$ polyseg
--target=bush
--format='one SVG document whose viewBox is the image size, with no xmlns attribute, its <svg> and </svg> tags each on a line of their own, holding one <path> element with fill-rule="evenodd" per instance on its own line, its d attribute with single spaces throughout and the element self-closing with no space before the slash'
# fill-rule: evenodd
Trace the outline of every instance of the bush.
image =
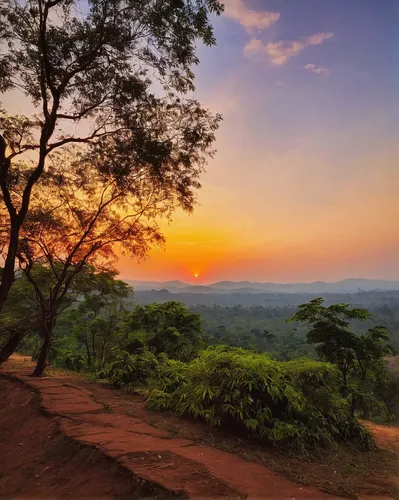
<svg viewBox="0 0 399 500">
<path fill-rule="evenodd" d="M 56 358 L 55 358 L 57 366 L 65 367 L 66 369 L 75 371 L 79 372 L 85 369 L 87 369 L 88 365 L 87 360 L 87 356 L 79 351 L 65 351 L 58 353 Z"/>
<path fill-rule="evenodd" d="M 329 364 L 302 359 L 290 362 L 280 362 L 272 360 L 265 354 L 258 354 L 239 348 L 217 346 L 209 348 L 189 364 L 165 361 L 158 367 L 160 389 L 151 391 L 148 400 L 148 407 L 155 410 L 166 410 L 204 420 L 209 424 L 244 430 L 273 442 L 301 442 L 309 446 L 316 446 L 340 440 L 349 440 L 370 449 L 374 445 L 369 433 L 351 415 L 349 405 L 339 394 L 336 380 L 337 374 L 335 367 Z"/>
<path fill-rule="evenodd" d="M 113 351 L 114 356 L 113 361 L 104 369 L 97 374 L 101 377 L 106 378 L 113 384 L 118 387 L 126 387 L 130 389 L 135 384 L 144 384 L 153 375 L 157 368 L 158 362 L 154 354 L 145 349 L 141 352 L 137 354 L 132 354 L 119 348 L 114 348 Z"/>
<path fill-rule="evenodd" d="M 159 363 L 156 375 L 158 382 L 164 391 L 169 393 L 174 391 L 178 389 L 183 384 L 187 382 L 187 375 L 189 368 L 189 364 L 185 363 L 181 361 L 170 359 L 165 355 L 160 355 L 158 359 Z"/>
</svg>

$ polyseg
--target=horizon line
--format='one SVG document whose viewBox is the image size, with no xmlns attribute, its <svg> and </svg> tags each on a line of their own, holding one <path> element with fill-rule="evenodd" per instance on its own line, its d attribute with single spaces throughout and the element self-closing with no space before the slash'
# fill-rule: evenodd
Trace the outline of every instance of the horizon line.
<svg viewBox="0 0 399 500">
<path fill-rule="evenodd" d="M 340 280 L 332 281 L 319 280 L 309 281 L 292 281 L 288 282 L 282 281 L 254 281 L 249 279 L 235 280 L 230 280 L 226 279 L 204 283 L 200 283 L 197 281 L 183 281 L 179 279 L 169 279 L 160 281 L 152 279 L 141 279 L 120 277 L 121 280 L 145 283 L 147 282 L 161 284 L 175 282 L 186 285 L 202 287 L 210 286 L 222 283 L 230 283 L 234 284 L 247 283 L 262 285 L 272 284 L 273 285 L 309 285 L 318 283 L 325 284 L 337 284 L 349 281 L 379 281 L 387 283 L 394 283 L 399 282 L 399 278 L 390 280 L 382 278 L 374 278 L 354 277 L 344 278 Z"/>
</svg>

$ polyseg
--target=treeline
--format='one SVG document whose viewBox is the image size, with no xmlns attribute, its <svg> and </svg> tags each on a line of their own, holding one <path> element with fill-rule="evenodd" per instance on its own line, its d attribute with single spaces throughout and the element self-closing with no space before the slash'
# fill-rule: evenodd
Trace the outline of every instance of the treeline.
<svg viewBox="0 0 399 500">
<path fill-rule="evenodd" d="M 316 295 L 311 293 L 286 293 L 270 292 L 248 293 L 241 292 L 223 293 L 215 293 L 171 292 L 166 289 L 161 290 L 136 291 L 135 299 L 138 303 L 142 304 L 175 300 L 182 302 L 190 307 L 199 306 L 213 307 L 215 305 L 226 307 L 242 306 L 243 307 L 259 306 L 278 307 L 295 307 L 312 299 Z M 376 291 L 360 291 L 356 293 L 328 293 L 322 294 L 328 304 L 344 302 L 366 307 L 382 306 L 387 305 L 390 307 L 399 305 L 399 290 L 395 291 Z"/>
<path fill-rule="evenodd" d="M 288 360 L 303 356 L 314 357 L 314 350 L 306 341 L 307 329 L 298 323 L 289 325 L 285 320 L 295 314 L 297 307 L 291 306 L 269 306 L 253 305 L 248 307 L 240 306 L 226 307 L 215 304 L 211 307 L 201 305 L 191 306 L 190 310 L 199 314 L 203 318 L 204 330 L 211 343 L 220 343 L 270 353 L 279 360 Z M 390 332 L 390 345 L 394 353 L 399 353 L 399 302 L 374 304 L 367 308 L 372 315 L 367 321 L 370 327 L 384 325 Z M 353 321 L 354 331 L 361 333 L 364 327 L 363 322 Z M 365 307 L 365 304 L 353 304 L 357 307 Z"/>
<path fill-rule="evenodd" d="M 211 344 L 223 344 L 263 352 L 267 352 L 273 357 L 279 360 L 289 360 L 304 356 L 314 358 L 314 349 L 306 341 L 306 329 L 299 324 L 292 326 L 285 321 L 296 312 L 296 308 L 291 306 L 275 307 L 254 306 L 248 307 L 238 306 L 230 307 L 216 306 L 211 307 L 199 306 L 190 307 L 190 310 L 197 313 L 203 318 L 204 330 Z"/>
</svg>

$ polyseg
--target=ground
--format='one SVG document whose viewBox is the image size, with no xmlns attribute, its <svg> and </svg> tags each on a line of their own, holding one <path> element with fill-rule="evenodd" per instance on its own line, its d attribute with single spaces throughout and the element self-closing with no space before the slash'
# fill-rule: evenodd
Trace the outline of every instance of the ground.
<svg viewBox="0 0 399 500">
<path fill-rule="evenodd" d="M 381 499 L 398 498 L 398 477 L 399 427 L 371 426 L 382 449 L 376 452 L 362 453 L 342 447 L 322 452 L 306 459 L 293 458 L 277 447 L 266 448 L 221 432 L 199 423 L 147 410 L 142 396 L 111 389 L 69 373 L 51 369 L 48 377 L 36 379 L 27 376 L 33 370 L 27 358 L 15 357 L 1 369 L 0 388 L 3 403 L 0 409 L 0 497 L 78 497 L 135 498 L 171 496 L 241 498 L 245 497 L 276 498 L 344 498 Z"/>
</svg>

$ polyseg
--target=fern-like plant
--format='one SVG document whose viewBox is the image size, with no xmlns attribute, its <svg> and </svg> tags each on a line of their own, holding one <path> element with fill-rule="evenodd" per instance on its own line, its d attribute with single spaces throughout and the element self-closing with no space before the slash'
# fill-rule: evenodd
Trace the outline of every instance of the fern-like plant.
<svg viewBox="0 0 399 500">
<path fill-rule="evenodd" d="M 359 443 L 368 449 L 374 446 L 370 436 L 357 420 L 352 418 L 349 403 L 340 396 L 337 369 L 331 365 L 304 359 L 287 363 L 273 360 L 264 354 L 259 354 L 239 348 L 217 346 L 208 348 L 197 358 L 187 365 L 166 360 L 158 368 L 160 387 L 150 392 L 147 402 L 150 408 L 156 410 L 166 410 L 204 420 L 211 425 L 241 429 L 273 442 L 300 441 L 309 446 L 316 446 L 344 439 Z"/>
</svg>

